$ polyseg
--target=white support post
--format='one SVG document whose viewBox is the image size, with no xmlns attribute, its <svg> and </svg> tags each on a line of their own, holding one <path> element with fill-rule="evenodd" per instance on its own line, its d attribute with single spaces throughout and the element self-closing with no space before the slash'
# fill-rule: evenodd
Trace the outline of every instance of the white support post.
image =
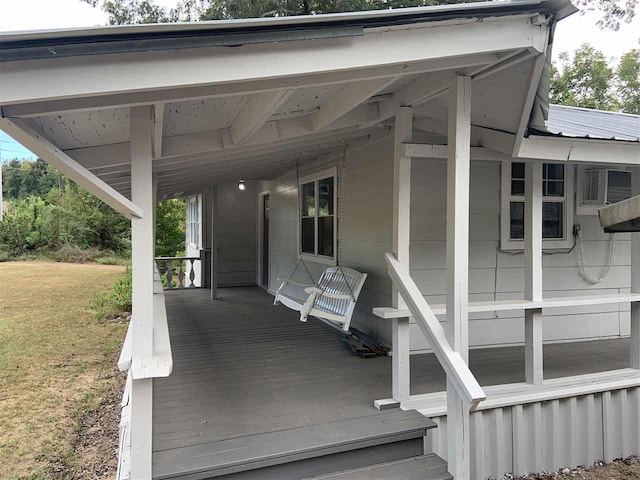
<svg viewBox="0 0 640 480">
<path fill-rule="evenodd" d="M 216 237 L 215 222 L 216 218 L 215 213 L 215 209 L 217 205 L 217 188 L 211 188 L 211 270 L 211 300 L 218 300 L 218 286 L 217 263 L 218 257 Z"/>
<path fill-rule="evenodd" d="M 393 252 L 400 263 L 410 268 L 409 256 L 410 244 L 410 204 L 411 182 L 411 157 L 404 156 L 404 142 L 412 142 L 413 116 L 413 110 L 409 107 L 400 107 L 397 112 L 395 119 L 394 140 L 394 199 L 393 222 Z M 400 402 L 409 400 L 410 394 L 410 353 L 409 318 L 401 318 L 393 320 L 392 329 L 393 348 L 392 367 L 392 396 L 395 401 Z M 397 289 L 393 287 L 392 294 L 393 307 L 400 309 L 406 309 L 406 304 L 399 294 Z"/>
<path fill-rule="evenodd" d="M 542 162 L 527 162 L 525 166 L 525 220 L 524 224 L 525 236 L 525 299 L 532 301 L 542 301 Z M 540 385 L 543 381 L 543 349 L 542 326 L 542 309 L 525 310 L 525 377 L 528 384 Z"/>
<path fill-rule="evenodd" d="M 447 307 L 446 328 L 448 339 L 454 350 L 468 363 L 468 275 L 469 253 L 469 211 L 471 108 L 471 77 L 459 76 L 451 82 L 449 93 L 447 184 L 447 288 L 446 303 Z M 449 472 L 458 480 L 468 480 L 470 475 L 470 438 L 469 407 L 462 401 L 449 377 L 447 383 L 447 456 Z"/>
<path fill-rule="evenodd" d="M 630 367 L 636 369 L 640 369 L 640 302 L 631 302 L 630 327 L 631 339 L 630 354 Z M 640 233 L 631 233 L 631 292 L 636 293 L 640 292 Z M 632 195 L 640 195 L 640 169 L 632 169 Z"/>
<path fill-rule="evenodd" d="M 148 106 L 131 108 L 131 189 L 132 201 L 143 209 L 143 218 L 131 218 L 132 238 L 132 360 L 135 371 L 144 372 L 145 366 L 151 362 L 153 354 L 153 267 L 154 258 L 153 215 L 154 200 L 152 170 L 153 132 L 152 108 Z M 132 385 L 131 443 L 131 480 L 151 479 L 152 474 L 152 378 L 133 378 Z"/>
</svg>

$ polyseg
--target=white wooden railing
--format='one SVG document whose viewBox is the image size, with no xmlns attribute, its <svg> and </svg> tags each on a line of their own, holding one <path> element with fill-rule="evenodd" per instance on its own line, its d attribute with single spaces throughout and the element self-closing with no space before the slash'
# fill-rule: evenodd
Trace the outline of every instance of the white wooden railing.
<svg viewBox="0 0 640 480">
<path fill-rule="evenodd" d="M 153 295 L 153 325 L 152 354 L 151 358 L 146 358 L 133 362 L 133 355 L 132 322 L 130 322 L 118 362 L 118 367 L 121 372 L 127 372 L 127 379 L 121 405 L 121 415 L 120 426 L 117 480 L 129 480 L 131 473 L 131 402 L 133 394 L 132 380 L 166 377 L 170 375 L 173 367 L 173 363 L 163 288 L 159 271 L 157 266 L 154 270 Z"/>
<path fill-rule="evenodd" d="M 192 257 L 184 256 L 182 257 L 156 257 L 155 260 L 161 276 L 166 274 L 166 278 L 162 279 L 163 287 L 166 289 L 196 288 L 195 279 L 196 278 L 194 266 L 194 262 L 202 259 L 199 257 Z"/>
<path fill-rule="evenodd" d="M 416 285 L 410 276 L 408 269 L 399 262 L 392 253 L 386 253 L 385 257 L 392 280 L 407 305 L 410 312 L 423 334 L 429 341 L 436 357 L 444 369 L 447 376 L 447 380 L 451 382 L 459 396 L 468 406 L 470 410 L 474 410 L 482 400 L 486 399 L 486 395 L 461 355 L 452 348 L 447 338 L 443 328 Z"/>
</svg>

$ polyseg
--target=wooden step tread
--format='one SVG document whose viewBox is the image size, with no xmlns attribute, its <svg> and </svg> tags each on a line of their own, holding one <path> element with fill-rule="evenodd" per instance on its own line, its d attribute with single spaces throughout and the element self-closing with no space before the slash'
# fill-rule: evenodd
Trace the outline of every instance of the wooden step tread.
<svg viewBox="0 0 640 480">
<path fill-rule="evenodd" d="M 251 435 L 185 447 L 156 451 L 153 455 L 153 479 L 182 478 L 196 478 L 193 474 L 202 473 L 198 478 L 208 478 L 298 461 L 421 437 L 425 435 L 427 430 L 436 427 L 435 423 L 414 410 L 408 411 L 392 411 L 359 418 L 280 431 Z"/>
<path fill-rule="evenodd" d="M 435 454 L 430 454 L 421 456 L 355 469 L 344 472 L 329 474 L 310 478 L 305 480 L 419 480 L 452 480 L 453 478 L 447 471 L 447 462 Z"/>
</svg>

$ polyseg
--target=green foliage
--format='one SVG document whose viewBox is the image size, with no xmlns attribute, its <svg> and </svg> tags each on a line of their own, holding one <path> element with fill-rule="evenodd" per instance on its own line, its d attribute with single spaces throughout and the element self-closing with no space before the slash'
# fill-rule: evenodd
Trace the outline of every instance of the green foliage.
<svg viewBox="0 0 640 480">
<path fill-rule="evenodd" d="M 597 10 L 601 12 L 602 17 L 596 24 L 602 29 L 610 29 L 616 31 L 619 29 L 621 22 L 630 23 L 635 16 L 635 9 L 637 5 L 637 0 L 577 0 L 576 5 L 584 11 L 592 11 Z"/>
<path fill-rule="evenodd" d="M 180 199 L 171 199 L 159 203 L 156 212 L 156 238 L 155 255 L 167 257 L 183 255 L 185 250 L 185 238 L 186 208 L 185 201 Z"/>
<path fill-rule="evenodd" d="M 619 106 L 612 87 L 614 75 L 613 69 L 609 66 L 606 58 L 602 52 L 587 44 L 583 44 L 571 57 L 564 51 L 560 56 L 560 69 L 554 67 L 551 80 L 551 103 L 605 110 L 616 110 Z"/>
<path fill-rule="evenodd" d="M 617 66 L 611 66 L 602 52 L 588 44 L 584 44 L 571 55 L 564 51 L 560 56 L 560 64 L 552 67 L 550 101 L 557 104 L 614 111 L 622 110 L 623 112 L 636 114 L 640 113 L 640 50 L 636 49 L 629 51 L 622 56 Z"/>
<path fill-rule="evenodd" d="M 622 104 L 622 110 L 628 113 L 640 114 L 640 49 L 634 49 L 622 55 L 617 70 L 619 96 Z"/>
<path fill-rule="evenodd" d="M 112 292 L 100 292 L 95 294 L 89 303 L 88 308 L 97 320 L 103 321 L 115 318 L 131 312 L 132 302 L 132 277 L 131 270 L 127 269 L 126 274 L 115 282 Z"/>
</svg>

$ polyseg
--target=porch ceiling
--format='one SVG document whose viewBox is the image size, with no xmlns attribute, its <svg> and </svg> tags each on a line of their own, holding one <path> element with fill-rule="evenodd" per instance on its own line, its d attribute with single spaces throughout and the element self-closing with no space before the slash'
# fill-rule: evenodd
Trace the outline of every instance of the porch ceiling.
<svg viewBox="0 0 640 480">
<path fill-rule="evenodd" d="M 453 18 L 384 27 L 363 28 L 361 35 L 241 45 L 234 48 L 205 48 L 79 56 L 3 63 L 0 79 L 6 87 L 0 98 L 3 116 L 19 117 L 46 139 L 124 195 L 130 193 L 130 106 L 152 103 L 155 108 L 153 173 L 158 177 L 159 196 L 172 195 L 236 179 L 271 179 L 303 160 L 341 152 L 345 145 L 388 134 L 388 123 L 400 106 L 415 106 L 418 114 L 429 119 L 432 133 L 442 134 L 447 115 L 446 92 L 452 79 L 461 74 L 473 77 L 473 124 L 517 135 L 528 115 L 528 101 L 540 75 L 536 67 L 546 51 L 549 28 L 549 12 L 535 4 L 530 12 L 479 18 Z M 45 72 L 50 82 L 31 89 L 33 75 Z"/>
</svg>

